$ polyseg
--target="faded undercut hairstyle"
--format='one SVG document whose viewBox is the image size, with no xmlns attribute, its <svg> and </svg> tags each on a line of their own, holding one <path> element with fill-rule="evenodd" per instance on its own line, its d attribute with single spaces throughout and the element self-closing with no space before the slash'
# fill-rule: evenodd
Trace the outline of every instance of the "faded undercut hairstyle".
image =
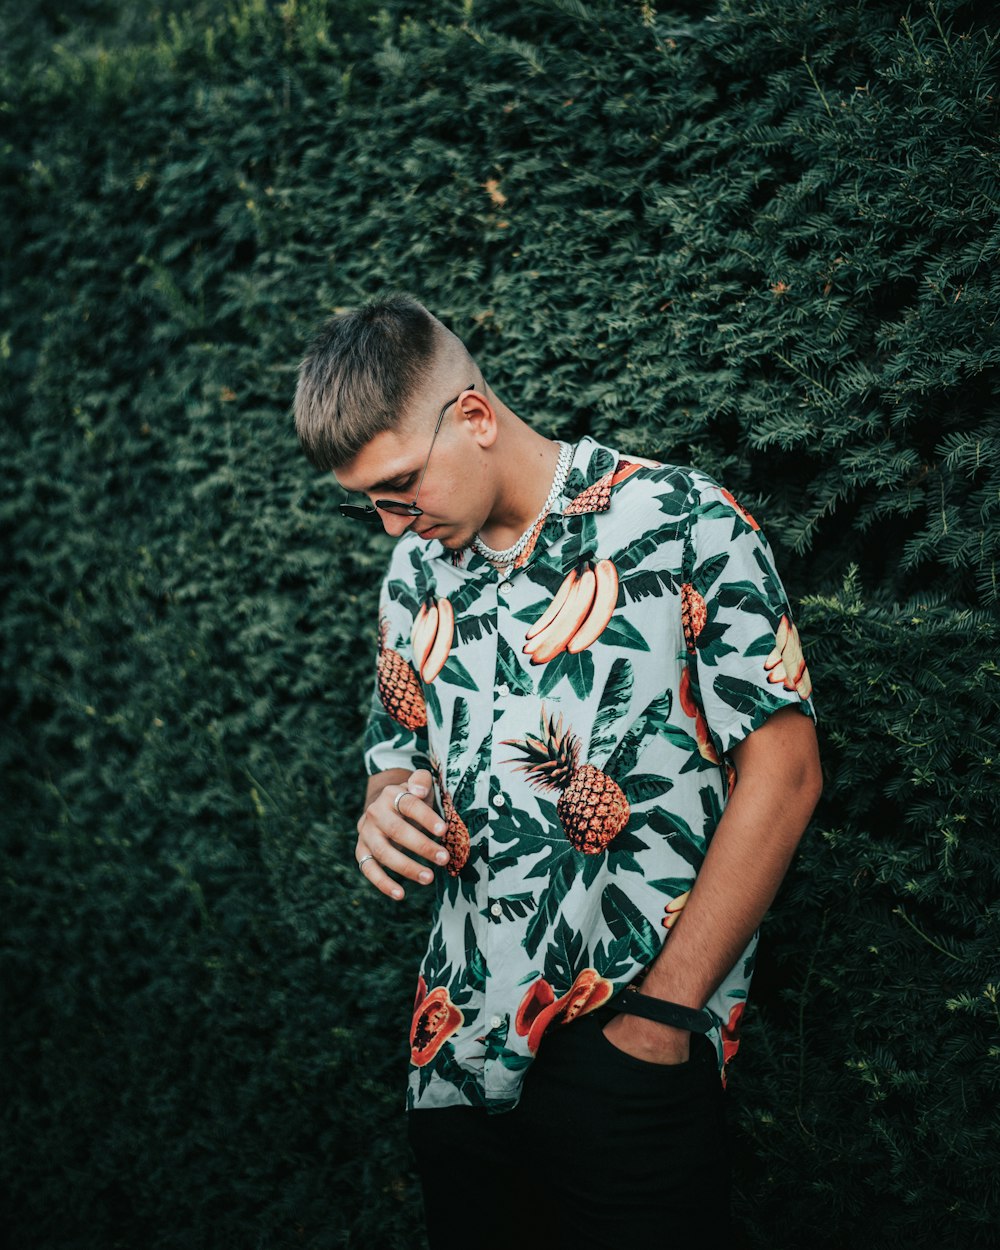
<svg viewBox="0 0 1000 1250">
<path fill-rule="evenodd" d="M 440 341 L 439 323 L 418 300 L 402 293 L 376 299 L 328 319 L 320 328 L 300 365 L 294 407 L 296 435 L 304 454 L 315 468 L 327 472 L 349 462 L 378 434 L 397 427 L 409 401 L 431 373 Z"/>
</svg>

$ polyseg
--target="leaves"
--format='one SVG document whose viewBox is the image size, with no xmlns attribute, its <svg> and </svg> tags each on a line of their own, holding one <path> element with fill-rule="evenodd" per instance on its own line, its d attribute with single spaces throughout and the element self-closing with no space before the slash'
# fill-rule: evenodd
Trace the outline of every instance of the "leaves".
<svg viewBox="0 0 1000 1250">
<path fill-rule="evenodd" d="M 602 912 L 609 928 L 614 937 L 626 943 L 633 958 L 643 967 L 648 966 L 659 952 L 661 941 L 654 928 L 620 887 L 613 883 L 605 885 L 601 900 Z"/>
<path fill-rule="evenodd" d="M 617 657 L 611 665 L 594 719 L 586 759 L 599 766 L 616 741 L 615 726 L 630 704 L 634 680 L 632 664 L 626 657 Z"/>
</svg>

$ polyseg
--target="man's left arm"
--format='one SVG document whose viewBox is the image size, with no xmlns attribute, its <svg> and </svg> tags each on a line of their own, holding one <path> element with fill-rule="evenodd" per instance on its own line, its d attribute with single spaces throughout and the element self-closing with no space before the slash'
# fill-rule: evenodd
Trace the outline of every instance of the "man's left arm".
<svg viewBox="0 0 1000 1250">
<path fill-rule="evenodd" d="M 822 777 L 814 722 L 793 706 L 776 710 L 759 727 L 729 749 L 737 770 L 737 782 L 727 802 L 689 896 L 659 954 L 645 976 L 639 992 L 697 1009 L 702 1007 L 740 957 L 775 896 L 822 791 Z M 689 1058 L 689 1032 L 622 1012 L 605 1027 L 605 1034 L 619 1049 L 652 1062 L 679 1063 Z"/>
</svg>

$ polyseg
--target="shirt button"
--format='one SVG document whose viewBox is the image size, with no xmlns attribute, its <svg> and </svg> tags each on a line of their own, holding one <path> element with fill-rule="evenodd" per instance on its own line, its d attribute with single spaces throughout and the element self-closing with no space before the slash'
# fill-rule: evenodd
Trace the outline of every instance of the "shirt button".
<svg viewBox="0 0 1000 1250">
<path fill-rule="evenodd" d="M 502 916 L 502 908 L 500 902 L 494 902 L 491 906 L 490 910 L 492 915 L 497 916 Z"/>
<path fill-rule="evenodd" d="M 510 689 L 508 685 L 504 683 L 499 685 L 497 688 L 497 694 L 502 697 L 507 697 L 510 693 Z"/>
<path fill-rule="evenodd" d="M 512 583 L 508 580 L 504 580 L 498 584 L 498 590 L 503 593 L 509 592 L 512 588 Z"/>
<path fill-rule="evenodd" d="M 492 801 L 495 807 L 500 808 L 504 807 L 505 801 L 503 794 L 497 793 L 499 794 L 495 795 Z"/>
<path fill-rule="evenodd" d="M 501 1016 L 494 1015 L 491 1019 L 491 1028 L 496 1029 L 500 1027 L 503 1022 Z"/>
</svg>

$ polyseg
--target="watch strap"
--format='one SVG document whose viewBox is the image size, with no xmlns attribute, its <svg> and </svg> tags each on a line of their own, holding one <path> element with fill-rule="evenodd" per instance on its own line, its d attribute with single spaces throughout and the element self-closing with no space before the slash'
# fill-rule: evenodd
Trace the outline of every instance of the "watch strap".
<svg viewBox="0 0 1000 1250">
<path fill-rule="evenodd" d="M 612 1010 L 641 1016 L 650 1020 L 694 1033 L 706 1033 L 716 1025 L 713 1015 L 706 1009 L 696 1009 L 641 993 L 637 990 L 626 990 L 609 1001 L 607 1005 Z"/>
</svg>

